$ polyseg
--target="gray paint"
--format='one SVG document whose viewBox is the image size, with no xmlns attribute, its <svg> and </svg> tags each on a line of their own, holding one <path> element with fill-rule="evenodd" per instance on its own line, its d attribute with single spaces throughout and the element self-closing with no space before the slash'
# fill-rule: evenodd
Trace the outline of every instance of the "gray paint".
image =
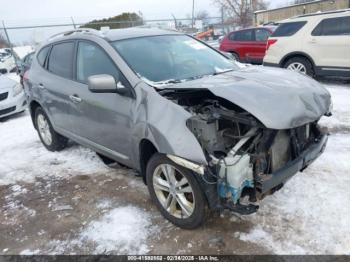
<svg viewBox="0 0 350 262">
<path fill-rule="evenodd" d="M 217 96 L 225 99 L 239 106 L 250 113 L 263 123 L 267 128 L 276 129 L 288 129 L 300 126 L 306 123 L 318 120 L 321 117 L 328 111 L 331 101 L 331 97 L 328 91 L 316 81 L 311 78 L 298 73 L 283 69 L 268 68 L 264 67 L 250 66 L 245 69 L 205 78 L 166 87 L 166 88 L 187 89 L 207 89 Z"/>
<path fill-rule="evenodd" d="M 29 75 L 30 82 L 26 83 L 31 91 L 29 100 L 37 102 L 43 106 L 56 131 L 78 142 L 133 168 L 140 169 L 140 142 L 144 139 L 151 141 L 159 152 L 182 157 L 200 164 L 206 164 L 206 160 L 202 149 L 195 137 L 186 125 L 186 121 L 191 115 L 185 109 L 161 96 L 155 89 L 140 79 L 127 65 L 119 55 L 103 37 L 88 33 L 80 34 L 56 38 L 45 45 L 58 41 L 77 40 L 88 40 L 97 44 L 105 50 L 119 68 L 122 74 L 128 79 L 133 96 L 131 97 L 113 93 L 103 93 L 99 94 L 90 92 L 87 85 L 76 81 L 62 78 L 51 73 L 40 66 L 35 57 Z M 287 129 L 318 119 L 329 109 L 330 99 L 329 93 L 316 82 L 308 77 L 278 69 L 268 69 L 252 67 L 233 72 L 170 86 L 164 88 L 206 88 L 216 95 L 222 97 L 243 108 L 260 120 L 266 127 L 278 129 Z M 165 31 L 144 29 L 126 30 L 111 30 L 105 37 L 111 40 L 149 35 L 162 35 Z M 72 95 L 82 98 L 80 102 L 69 100 Z M 165 34 L 174 34 L 173 31 Z"/>
</svg>

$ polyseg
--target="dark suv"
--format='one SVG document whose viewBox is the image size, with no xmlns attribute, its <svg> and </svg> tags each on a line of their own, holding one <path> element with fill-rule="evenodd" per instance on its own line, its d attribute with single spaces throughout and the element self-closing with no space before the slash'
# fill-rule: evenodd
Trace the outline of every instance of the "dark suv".
<svg viewBox="0 0 350 262">
<path fill-rule="evenodd" d="M 207 208 L 218 210 L 228 209 L 241 214 L 252 214 L 259 207 L 253 203 L 280 188 L 286 180 L 309 165 L 325 148 L 327 137 L 318 127 L 317 122 L 324 115 L 330 115 L 331 101 L 329 93 L 314 80 L 298 73 L 285 70 L 259 67 L 241 68 L 218 51 L 189 36 L 180 33 L 149 29 L 132 29 L 112 30 L 102 33 L 98 31 L 80 29 L 54 36 L 37 51 L 25 82 L 29 92 L 29 103 L 32 120 L 42 142 L 48 150 L 55 151 L 66 148 L 68 138 L 88 147 L 102 155 L 139 171 L 148 187 L 151 196 L 162 214 L 173 223 L 184 228 L 195 228 L 203 222 Z M 251 203 L 243 205 L 240 200 L 247 195 Z"/>
</svg>

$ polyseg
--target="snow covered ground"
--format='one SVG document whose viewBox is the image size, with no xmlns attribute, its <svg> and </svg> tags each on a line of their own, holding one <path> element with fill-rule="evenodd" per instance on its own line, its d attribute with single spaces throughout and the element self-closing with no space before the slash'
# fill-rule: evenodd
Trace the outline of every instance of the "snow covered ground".
<svg viewBox="0 0 350 262">
<path fill-rule="evenodd" d="M 334 117 L 322 119 L 321 124 L 330 128 L 331 134 L 326 151 L 311 167 L 295 176 L 279 191 L 263 200 L 257 213 L 251 216 L 239 217 L 227 213 L 222 217 L 210 219 L 206 225 L 194 231 L 180 230 L 164 220 L 149 200 L 147 191 L 140 178 L 136 178 L 132 170 L 121 168 L 112 169 L 104 165 L 93 151 L 74 144 L 63 151 L 55 153 L 49 152 L 43 147 L 33 127 L 28 114 L 23 114 L 0 122 L 0 254 L 128 254 L 189 253 L 246 254 L 267 253 L 290 254 L 350 254 L 350 102 L 350 85 L 326 84 L 334 100 Z"/>
</svg>

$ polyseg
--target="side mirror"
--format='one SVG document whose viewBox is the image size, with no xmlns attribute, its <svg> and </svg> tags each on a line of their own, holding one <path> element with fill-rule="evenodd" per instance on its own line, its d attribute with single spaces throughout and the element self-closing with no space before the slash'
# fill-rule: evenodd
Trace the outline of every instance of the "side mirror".
<svg viewBox="0 0 350 262">
<path fill-rule="evenodd" d="M 96 93 L 113 93 L 126 94 L 128 91 L 128 89 L 122 85 L 119 81 L 119 76 L 117 79 L 114 77 L 110 75 L 104 74 L 100 74 L 102 75 L 95 75 L 88 77 L 88 87 L 91 92 Z"/>
</svg>

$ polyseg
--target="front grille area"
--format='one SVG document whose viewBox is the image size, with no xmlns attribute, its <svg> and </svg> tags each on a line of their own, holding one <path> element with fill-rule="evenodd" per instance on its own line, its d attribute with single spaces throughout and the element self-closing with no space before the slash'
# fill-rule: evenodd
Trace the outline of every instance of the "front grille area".
<svg viewBox="0 0 350 262">
<path fill-rule="evenodd" d="M 7 99 L 8 95 L 8 92 L 4 93 L 1 93 L 0 96 L 0 101 L 2 101 L 6 99 Z"/>
<path fill-rule="evenodd" d="M 1 110 L 0 111 L 0 116 L 3 115 L 7 114 L 16 110 L 16 106 L 8 108 Z"/>
</svg>

